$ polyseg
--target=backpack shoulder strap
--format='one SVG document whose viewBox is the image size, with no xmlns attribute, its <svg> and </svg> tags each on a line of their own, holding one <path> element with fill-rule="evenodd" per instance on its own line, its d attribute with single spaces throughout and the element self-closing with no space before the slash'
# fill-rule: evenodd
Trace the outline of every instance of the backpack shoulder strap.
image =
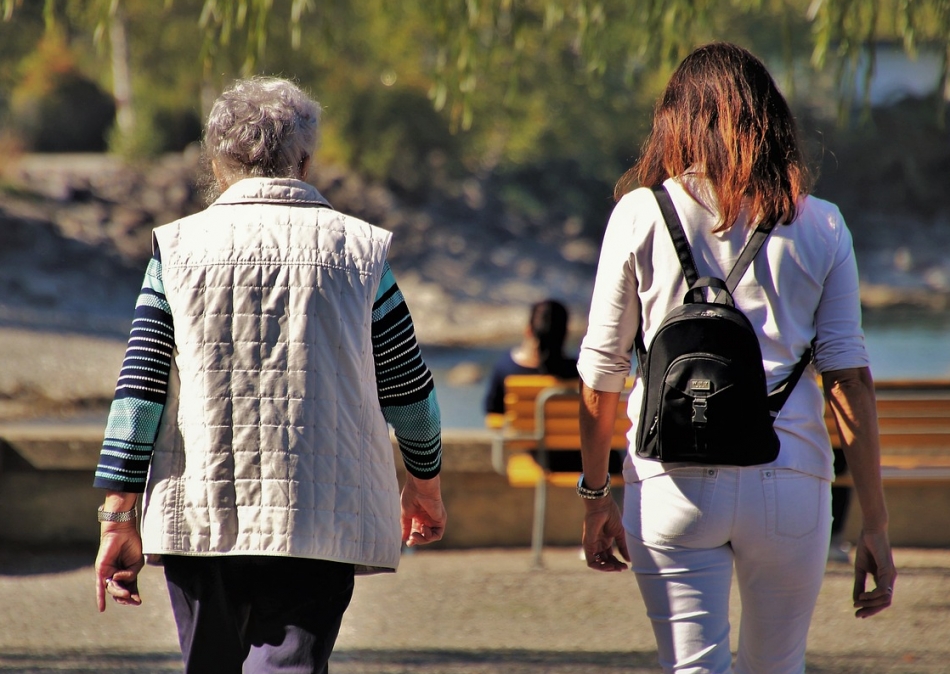
<svg viewBox="0 0 950 674">
<path fill-rule="evenodd" d="M 652 188 L 678 256 L 685 277 L 690 288 L 700 279 L 684 228 L 665 186 L 661 184 Z M 725 281 L 725 286 L 730 296 L 777 224 L 773 221 L 760 223 L 745 245 Z M 769 393 L 768 404 L 773 419 L 776 417 L 812 359 L 813 348 L 809 347 L 804 353 L 788 377 Z M 646 352 L 641 320 L 635 339 L 635 347 L 638 359 L 638 369 L 641 376 Z"/>
<path fill-rule="evenodd" d="M 774 421 L 800 379 L 809 363 L 811 362 L 815 347 L 811 346 L 806 349 L 801 358 L 795 366 L 789 376 L 772 391 L 768 394 L 768 406 Z"/>
<path fill-rule="evenodd" d="M 726 280 L 726 285 L 730 294 L 734 292 L 739 282 L 757 254 L 767 240 L 775 225 L 774 222 L 760 223 L 746 244 Z"/>
<path fill-rule="evenodd" d="M 659 184 L 651 188 L 659 207 L 668 231 L 670 235 L 688 287 L 691 288 L 700 279 L 693 257 L 682 223 L 676 211 L 669 193 L 663 185 Z M 640 375 L 643 375 L 642 368 L 645 364 L 646 350 L 643 332 L 641 315 L 641 323 L 635 336 L 634 342 L 637 358 L 637 367 Z"/>
<path fill-rule="evenodd" d="M 653 186 L 652 190 L 658 203 L 677 253 L 687 284 L 691 288 L 699 278 L 692 252 L 681 222 L 666 188 L 662 185 Z M 744 247 L 726 280 L 726 286 L 730 294 L 734 292 L 739 282 L 775 226 L 775 222 L 766 222 L 759 225 Z"/>
<path fill-rule="evenodd" d="M 687 286 L 691 288 L 699 278 L 698 272 L 695 263 L 682 223 L 676 211 L 671 198 L 665 187 L 661 184 L 651 187 L 659 206 L 674 246 L 687 282 Z"/>
</svg>

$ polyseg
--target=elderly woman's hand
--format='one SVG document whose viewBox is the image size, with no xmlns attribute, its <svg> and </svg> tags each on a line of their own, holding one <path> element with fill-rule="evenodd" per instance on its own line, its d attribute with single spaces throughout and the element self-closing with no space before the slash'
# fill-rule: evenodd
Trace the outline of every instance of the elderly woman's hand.
<svg viewBox="0 0 950 674">
<path fill-rule="evenodd" d="M 95 565 L 97 604 L 99 612 L 105 611 L 107 592 L 117 604 L 139 606 L 142 602 L 137 585 L 137 577 L 144 565 L 144 557 L 142 553 L 142 542 L 134 521 L 125 523 L 103 523 L 102 527 L 99 550 Z"/>
<path fill-rule="evenodd" d="M 402 540 L 410 547 L 430 543 L 440 540 L 444 533 L 447 516 L 441 497 L 440 480 L 439 476 L 426 480 L 416 478 L 411 475 L 407 475 L 401 498 L 402 519 Z"/>
</svg>

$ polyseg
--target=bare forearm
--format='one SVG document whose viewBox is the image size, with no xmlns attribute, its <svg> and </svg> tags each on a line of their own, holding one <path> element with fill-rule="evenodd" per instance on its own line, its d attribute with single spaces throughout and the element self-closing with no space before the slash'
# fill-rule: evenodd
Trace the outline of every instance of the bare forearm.
<svg viewBox="0 0 950 674">
<path fill-rule="evenodd" d="M 835 418 L 845 456 L 863 514 L 865 528 L 876 530 L 886 530 L 888 519 L 880 471 L 880 449 L 875 395 L 872 377 L 869 368 L 854 368 L 824 373 L 823 380 L 826 394 Z"/>
<path fill-rule="evenodd" d="M 428 479 L 418 478 L 407 472 L 406 477 L 406 486 L 422 496 L 432 498 L 441 498 L 441 485 L 440 476 L 438 475 Z"/>
<path fill-rule="evenodd" d="M 610 447 L 620 393 L 606 392 L 594 390 L 581 383 L 580 426 L 582 462 L 587 486 L 597 488 L 607 483 L 608 471 Z"/>
<path fill-rule="evenodd" d="M 106 492 L 103 510 L 111 512 L 122 512 L 130 510 L 135 507 L 138 497 L 138 493 L 123 492 L 108 490 Z"/>
</svg>

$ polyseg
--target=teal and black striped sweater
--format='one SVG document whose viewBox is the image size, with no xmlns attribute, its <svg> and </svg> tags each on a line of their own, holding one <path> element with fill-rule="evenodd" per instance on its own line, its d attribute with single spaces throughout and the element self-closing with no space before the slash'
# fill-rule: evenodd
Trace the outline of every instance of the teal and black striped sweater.
<svg viewBox="0 0 950 674">
<path fill-rule="evenodd" d="M 174 344 L 174 327 L 162 280 L 160 253 L 157 249 L 148 267 L 136 307 L 128 346 L 111 407 L 94 483 L 96 487 L 131 493 L 142 493 L 146 487 L 147 472 L 166 399 Z M 432 375 L 422 358 L 407 305 L 387 262 L 373 307 L 372 340 L 379 402 L 385 419 L 393 427 L 407 471 L 418 478 L 427 479 L 437 475 L 441 467 L 441 420 Z"/>
</svg>

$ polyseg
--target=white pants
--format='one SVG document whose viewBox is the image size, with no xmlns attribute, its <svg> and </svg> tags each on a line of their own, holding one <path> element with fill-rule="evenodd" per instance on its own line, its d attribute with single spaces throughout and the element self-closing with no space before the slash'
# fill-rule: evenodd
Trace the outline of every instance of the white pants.
<svg viewBox="0 0 950 674">
<path fill-rule="evenodd" d="M 687 467 L 625 486 L 624 521 L 632 564 L 653 627 L 663 671 L 681 674 L 801 674 L 804 670 L 807 632 L 825 570 L 830 536 L 830 482 L 790 470 L 758 467 Z M 730 651 L 729 598 L 734 565 L 742 607 L 737 655 L 734 670 Z"/>
</svg>

